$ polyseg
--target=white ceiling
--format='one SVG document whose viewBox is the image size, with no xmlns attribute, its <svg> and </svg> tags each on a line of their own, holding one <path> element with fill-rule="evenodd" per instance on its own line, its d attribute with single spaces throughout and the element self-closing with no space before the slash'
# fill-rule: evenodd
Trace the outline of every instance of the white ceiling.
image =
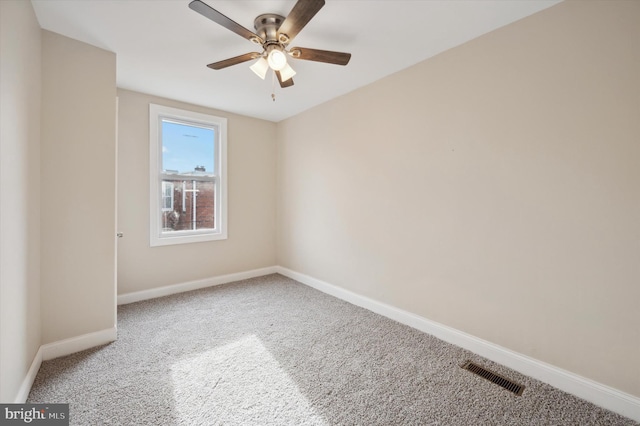
<svg viewBox="0 0 640 426">
<path fill-rule="evenodd" d="M 384 77 L 500 27 L 556 4 L 560 0 L 326 0 L 326 4 L 293 41 L 296 46 L 353 53 L 351 61 L 346 67 L 292 59 L 291 64 L 298 74 L 294 77 L 295 85 L 283 90 L 275 83 L 276 102 L 271 99 L 273 88 L 272 79 L 260 80 L 249 68 L 252 61 L 217 71 L 207 68 L 206 64 L 257 50 L 252 43 L 188 8 L 189 0 L 32 0 L 37 17 L 42 28 L 109 50 L 117 54 L 117 83 L 119 87 L 277 122 Z M 203 0 L 209 5 L 251 31 L 255 17 L 263 13 L 275 13 L 286 16 L 296 0 Z"/>
</svg>

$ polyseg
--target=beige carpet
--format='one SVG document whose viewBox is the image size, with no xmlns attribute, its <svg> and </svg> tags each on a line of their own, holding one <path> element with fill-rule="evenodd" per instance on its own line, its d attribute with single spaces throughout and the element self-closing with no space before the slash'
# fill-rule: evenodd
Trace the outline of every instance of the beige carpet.
<svg viewBox="0 0 640 426">
<path fill-rule="evenodd" d="M 72 425 L 501 425 L 632 425 L 636 423 L 423 333 L 324 294 L 277 274 L 118 307 L 118 340 L 112 344 L 43 363 L 29 397 L 28 403 L 70 403 L 70 416 Z M 468 358 L 527 387 L 520 397 L 459 367 Z"/>
</svg>

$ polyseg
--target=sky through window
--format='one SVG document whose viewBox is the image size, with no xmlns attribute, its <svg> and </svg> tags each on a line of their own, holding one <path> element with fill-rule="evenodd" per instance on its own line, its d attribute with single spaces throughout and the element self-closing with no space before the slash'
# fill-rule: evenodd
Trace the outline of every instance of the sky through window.
<svg viewBox="0 0 640 426">
<path fill-rule="evenodd" d="M 163 120 L 162 125 L 162 168 L 167 171 L 176 171 L 180 173 L 192 172 L 198 167 L 204 167 L 206 172 L 211 173 L 215 173 L 214 166 L 215 162 L 214 153 L 214 148 L 215 134 L 214 129 L 206 128 Z"/>
</svg>

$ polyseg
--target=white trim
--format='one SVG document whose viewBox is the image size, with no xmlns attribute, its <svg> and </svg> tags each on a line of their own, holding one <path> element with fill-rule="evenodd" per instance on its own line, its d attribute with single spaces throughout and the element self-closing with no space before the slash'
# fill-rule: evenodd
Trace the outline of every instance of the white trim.
<svg viewBox="0 0 640 426">
<path fill-rule="evenodd" d="M 209 278 L 181 283 L 139 291 L 118 295 L 118 305 L 122 305 L 184 292 L 228 283 L 241 280 L 272 274 L 277 272 L 277 266 L 273 266 L 263 268 L 213 277 Z"/>
<path fill-rule="evenodd" d="M 49 360 L 63 356 L 72 354 L 83 350 L 115 341 L 117 336 L 116 327 L 86 334 L 46 344 L 40 346 L 25 377 L 15 398 L 14 403 L 25 403 L 27 399 L 41 365 L 43 361 Z"/>
<path fill-rule="evenodd" d="M 27 399 L 42 362 L 112 342 L 117 339 L 117 326 L 96 332 L 89 333 L 40 346 L 14 400 L 15 403 L 25 403 Z M 117 296 L 118 305 L 129 303 L 206 287 L 228 283 L 245 279 L 276 273 L 276 266 L 272 266 L 238 273 L 231 274 L 195 281 Z"/>
<path fill-rule="evenodd" d="M 278 266 L 276 272 L 323 292 L 434 336 L 440 339 L 468 350 L 531 377 L 607 409 L 640 422 L 640 398 L 634 396 L 554 366 L 484 340 L 458 330 L 381 302 L 372 299 L 284 267 Z"/>
<path fill-rule="evenodd" d="M 120 305 L 261 276 L 278 273 L 323 292 L 399 322 L 471 351 L 557 388 L 636 421 L 640 421 L 640 398 L 634 396 L 500 346 L 447 326 L 317 279 L 281 266 L 274 266 L 247 271 L 120 295 L 117 299 Z M 38 351 L 15 399 L 15 403 L 25 403 L 42 361 L 70 354 L 115 341 L 117 336 L 116 327 L 43 345 Z"/>
<path fill-rule="evenodd" d="M 68 355 L 88 349 L 115 341 L 117 338 L 117 330 L 115 326 L 111 328 L 74 337 L 46 344 L 41 346 L 42 356 L 43 361 L 49 360 L 63 356 Z"/>
<path fill-rule="evenodd" d="M 117 338 L 117 295 L 118 257 L 118 246 L 120 238 L 119 236 L 118 211 L 119 211 L 118 204 L 118 168 L 119 116 L 119 97 L 116 95 L 116 106 L 115 123 L 116 131 L 114 167 L 115 171 L 114 180 L 114 234 L 114 245 L 113 282 L 112 294 L 113 310 L 113 327 L 116 331 L 116 340 Z"/>
<path fill-rule="evenodd" d="M 42 361 L 42 345 L 38 350 L 34 358 L 25 378 L 24 379 L 16 396 L 14 403 L 19 404 L 25 403 L 27 399 L 31 389 L 41 365 Z"/>
</svg>

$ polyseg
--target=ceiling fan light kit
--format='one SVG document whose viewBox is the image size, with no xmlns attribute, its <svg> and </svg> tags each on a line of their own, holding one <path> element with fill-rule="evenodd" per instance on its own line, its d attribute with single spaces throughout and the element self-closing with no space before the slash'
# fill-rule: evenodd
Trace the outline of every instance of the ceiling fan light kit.
<svg viewBox="0 0 640 426">
<path fill-rule="evenodd" d="M 281 48 L 274 46 L 269 46 L 270 50 L 267 57 L 267 61 L 270 68 L 276 71 L 281 71 L 287 64 L 287 60 L 286 55 Z"/>
<path fill-rule="evenodd" d="M 264 80 L 269 69 L 273 70 L 282 88 L 290 87 L 294 84 L 292 78 L 296 73 L 288 62 L 287 56 L 296 59 L 328 63 L 345 66 L 349 61 L 352 54 L 307 48 L 294 47 L 288 50 L 288 45 L 324 5 L 325 0 L 298 0 L 286 18 L 276 14 L 261 14 L 254 21 L 255 33 L 240 25 L 200 0 L 193 0 L 188 4 L 191 9 L 248 40 L 262 47 L 262 53 L 253 52 L 209 64 L 206 67 L 218 70 L 255 59 L 259 59 L 250 68 L 255 74 Z"/>
<path fill-rule="evenodd" d="M 250 69 L 257 75 L 262 79 L 264 80 L 269 69 L 269 65 L 267 61 L 264 57 L 260 57 L 254 64 L 250 66 Z"/>
<path fill-rule="evenodd" d="M 292 78 L 296 73 L 289 64 L 286 64 L 284 68 L 280 70 L 280 74 L 283 82 L 288 80 Z"/>
</svg>

